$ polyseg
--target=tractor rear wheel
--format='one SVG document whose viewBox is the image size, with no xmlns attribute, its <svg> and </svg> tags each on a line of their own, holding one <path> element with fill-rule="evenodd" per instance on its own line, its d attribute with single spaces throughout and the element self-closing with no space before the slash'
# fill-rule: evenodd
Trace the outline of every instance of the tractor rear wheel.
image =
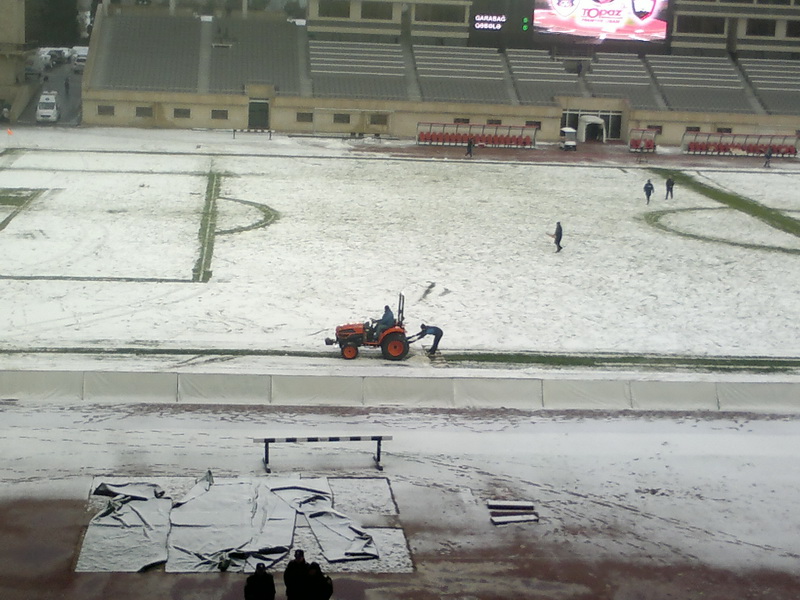
<svg viewBox="0 0 800 600">
<path fill-rule="evenodd" d="M 358 354 L 358 347 L 352 344 L 346 344 L 341 347 L 341 354 L 344 359 L 351 360 L 357 358 Z"/>
<path fill-rule="evenodd" d="M 383 357 L 388 360 L 393 360 L 397 361 L 405 358 L 409 350 L 409 344 L 404 335 L 400 333 L 393 333 L 386 336 L 381 345 Z"/>
</svg>

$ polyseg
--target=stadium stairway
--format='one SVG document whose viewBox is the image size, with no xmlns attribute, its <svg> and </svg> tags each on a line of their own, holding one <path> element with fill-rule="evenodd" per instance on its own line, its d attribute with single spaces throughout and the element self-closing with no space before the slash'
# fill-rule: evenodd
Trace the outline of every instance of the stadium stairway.
<svg viewBox="0 0 800 600">
<path fill-rule="evenodd" d="M 650 64 L 645 60 L 642 61 L 650 79 L 652 88 L 654 91 L 654 95 L 658 106 L 664 110 L 670 110 L 671 108 L 668 103 L 659 83 Z"/>
<path fill-rule="evenodd" d="M 414 59 L 410 35 L 401 37 L 402 54 L 405 67 L 405 73 L 408 86 L 407 92 L 409 100 L 416 102 L 422 101 L 422 94 L 418 78 L 416 66 Z"/>
<path fill-rule="evenodd" d="M 745 91 L 745 96 L 756 114 L 768 114 L 764 103 L 757 94 L 755 87 L 740 64 L 732 54 L 731 56 L 731 60 Z"/>
<path fill-rule="evenodd" d="M 306 27 L 297 27 L 298 33 L 297 39 L 298 47 L 298 73 L 300 93 L 301 97 L 313 97 L 313 85 L 310 73 L 310 63 L 309 42 Z"/>
<path fill-rule="evenodd" d="M 501 54 L 501 60 L 505 84 L 508 95 L 511 100 L 511 106 L 519 106 L 520 104 L 519 96 L 512 75 L 510 66 L 504 50 Z"/>
</svg>

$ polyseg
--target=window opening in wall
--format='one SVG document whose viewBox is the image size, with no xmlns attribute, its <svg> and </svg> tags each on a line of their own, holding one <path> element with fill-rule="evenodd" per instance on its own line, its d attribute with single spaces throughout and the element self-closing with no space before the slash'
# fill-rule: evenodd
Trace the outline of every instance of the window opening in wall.
<svg viewBox="0 0 800 600">
<path fill-rule="evenodd" d="M 649 124 L 645 127 L 650 130 L 655 130 L 658 134 L 662 134 L 663 132 L 663 126 L 661 125 L 653 125 Z"/>
<path fill-rule="evenodd" d="M 502 120 L 500 119 L 487 119 L 487 125 L 502 125 Z"/>
<path fill-rule="evenodd" d="M 97 105 L 97 116 L 115 116 L 115 105 Z"/>
<path fill-rule="evenodd" d="M 717 127 L 716 130 L 717 133 L 724 133 L 728 134 L 732 133 L 732 128 L 728 127 Z"/>
<path fill-rule="evenodd" d="M 313 112 L 297 112 L 296 115 L 296 122 L 309 123 L 313 122 Z"/>
<path fill-rule="evenodd" d="M 676 22 L 676 32 L 681 33 L 704 34 L 714 34 L 721 35 L 725 33 L 725 19 L 721 17 L 708 17 L 696 16 L 678 15 Z"/>
<path fill-rule="evenodd" d="M 791 21 L 787 21 L 786 30 L 786 37 L 800 37 L 800 21 L 793 21 L 789 20 Z"/>
<path fill-rule="evenodd" d="M 320 17 L 331 18 L 350 18 L 350 0 L 320 0 L 318 8 L 318 13 Z"/>
<path fill-rule="evenodd" d="M 454 123 L 459 124 L 468 124 L 470 123 L 470 119 L 468 118 L 454 118 Z"/>
<path fill-rule="evenodd" d="M 153 118 L 153 108 L 150 106 L 137 106 L 135 109 L 135 116 L 143 118 Z"/>
<path fill-rule="evenodd" d="M 414 9 L 415 21 L 450 23 L 465 23 L 465 8 L 460 6 L 434 5 L 430 4 L 415 4 Z"/>
<path fill-rule="evenodd" d="M 215 120 L 228 120 L 228 110 L 224 109 L 212 109 L 211 114 L 211 118 Z"/>
<path fill-rule="evenodd" d="M 190 118 L 191 116 L 191 110 L 187 108 L 175 108 L 173 111 L 173 117 L 177 119 Z"/>
<path fill-rule="evenodd" d="M 381 126 L 388 126 L 388 114 L 382 113 L 370 114 L 369 121 L 370 125 Z"/>
<path fill-rule="evenodd" d="M 700 132 L 700 130 L 701 130 L 699 126 L 687 126 L 685 129 L 686 132 Z"/>
<path fill-rule="evenodd" d="M 536 121 L 528 120 L 524 123 L 526 127 L 535 127 L 541 129 L 541 125 L 542 125 L 541 121 Z"/>
<path fill-rule="evenodd" d="M 333 118 L 333 122 L 337 124 L 349 124 L 351 120 L 350 114 L 346 113 L 334 113 Z"/>
<path fill-rule="evenodd" d="M 746 35 L 758 37 L 774 37 L 776 29 L 776 21 L 768 19 L 747 19 Z"/>
<path fill-rule="evenodd" d="M 393 3 L 377 2 L 365 0 L 361 4 L 361 19 L 382 20 L 391 20 L 393 17 Z"/>
</svg>

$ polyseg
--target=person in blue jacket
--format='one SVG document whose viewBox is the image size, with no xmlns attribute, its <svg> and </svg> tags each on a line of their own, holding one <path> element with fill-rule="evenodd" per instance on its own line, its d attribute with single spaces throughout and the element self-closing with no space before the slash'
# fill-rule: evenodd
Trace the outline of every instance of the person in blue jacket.
<svg viewBox="0 0 800 600">
<path fill-rule="evenodd" d="M 428 355 L 432 356 L 436 353 L 440 341 L 443 335 L 443 330 L 439 327 L 427 325 L 423 323 L 419 332 L 407 338 L 409 342 L 415 341 L 429 335 L 434 335 L 434 343 L 428 351 Z"/>
<path fill-rule="evenodd" d="M 652 195 L 654 191 L 654 187 L 650 179 L 648 179 L 646 184 L 644 186 L 644 192 L 646 196 L 646 203 L 649 205 L 651 195 Z"/>
<path fill-rule="evenodd" d="M 388 305 L 385 305 L 384 313 L 380 320 L 376 323 L 375 332 L 375 337 L 376 341 L 379 338 L 383 331 L 395 325 L 395 318 L 393 313 L 391 309 Z"/>
</svg>

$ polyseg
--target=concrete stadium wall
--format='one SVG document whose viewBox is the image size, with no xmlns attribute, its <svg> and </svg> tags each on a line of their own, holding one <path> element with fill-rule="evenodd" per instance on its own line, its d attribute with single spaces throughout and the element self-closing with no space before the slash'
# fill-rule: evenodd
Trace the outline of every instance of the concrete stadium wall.
<svg viewBox="0 0 800 600">
<path fill-rule="evenodd" d="M 228 404 L 286 406 L 341 406 L 443 408 L 503 408 L 525 410 L 553 410 L 750 412 L 800 415 L 800 382 L 710 382 L 609 379 L 564 379 L 476 377 L 401 377 L 129 372 L 32 371 L 0 371 L 0 402 L 24 401 L 37 402 Z"/>
</svg>

